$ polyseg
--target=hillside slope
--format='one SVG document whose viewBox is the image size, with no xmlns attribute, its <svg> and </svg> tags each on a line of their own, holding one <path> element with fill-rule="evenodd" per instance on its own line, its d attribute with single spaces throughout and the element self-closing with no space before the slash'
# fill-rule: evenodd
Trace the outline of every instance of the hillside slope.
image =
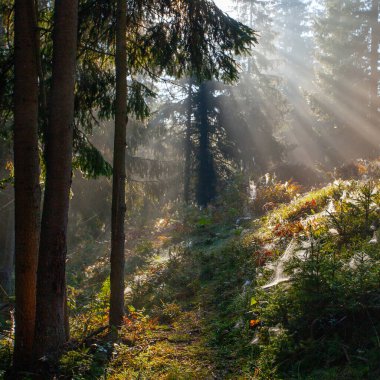
<svg viewBox="0 0 380 380">
<path fill-rule="evenodd" d="M 72 341 L 61 361 L 61 378 L 74 379 L 266 379 L 344 380 L 380 378 L 380 252 L 378 229 L 380 225 L 380 182 L 372 180 L 360 181 L 339 181 L 317 190 L 298 195 L 299 188 L 293 184 L 266 183 L 255 189 L 254 200 L 245 199 L 239 190 L 228 193 L 214 207 L 201 211 L 191 207 L 181 214 L 173 212 L 138 234 L 128 253 L 128 285 L 126 295 L 129 311 L 117 345 L 109 343 L 106 330 L 109 289 L 108 273 L 102 257 L 77 274 L 73 273 L 70 294 Z M 9 358 L 9 340 L 3 337 L 1 358 Z M 256 214 L 257 219 L 238 217 L 243 211 Z"/>
<path fill-rule="evenodd" d="M 234 223 L 225 223 L 231 210 L 222 207 L 192 215 L 186 224 L 174 230 L 169 223 L 161 232 L 160 239 L 165 242 L 158 253 L 130 284 L 130 303 L 161 322 L 167 320 L 174 325 L 186 315 L 190 324 L 196 320 L 199 342 L 198 349 L 207 353 L 204 358 L 208 370 L 201 376 L 188 371 L 185 366 L 174 378 L 261 379 L 380 379 L 380 287 L 380 251 L 377 239 L 380 213 L 379 181 L 340 181 L 295 198 L 287 203 L 270 205 L 273 209 L 254 221 L 241 219 Z M 199 356 L 186 362 L 190 369 L 199 360 Z M 279 192 L 279 188 L 269 190 L 272 198 Z M 266 202 L 268 189 L 263 189 Z M 257 196 L 264 197 L 259 188 Z"/>
</svg>

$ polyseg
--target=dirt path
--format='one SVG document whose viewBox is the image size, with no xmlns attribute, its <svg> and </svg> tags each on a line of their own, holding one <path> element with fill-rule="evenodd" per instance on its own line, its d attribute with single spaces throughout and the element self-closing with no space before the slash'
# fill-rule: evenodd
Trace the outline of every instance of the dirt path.
<svg viewBox="0 0 380 380">
<path fill-rule="evenodd" d="M 116 348 L 114 356 L 107 371 L 107 379 L 118 380 L 124 379 L 157 380 L 210 380 L 219 378 L 214 374 L 213 354 L 204 337 L 199 313 L 194 311 L 182 312 L 174 321 L 166 325 L 158 324 L 154 321 L 140 318 L 137 314 L 124 333 L 123 344 Z"/>
</svg>

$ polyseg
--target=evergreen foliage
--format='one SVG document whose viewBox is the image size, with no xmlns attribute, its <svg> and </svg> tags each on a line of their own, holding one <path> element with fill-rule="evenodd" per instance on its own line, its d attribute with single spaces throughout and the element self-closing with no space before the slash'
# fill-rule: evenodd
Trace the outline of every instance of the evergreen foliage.
<svg viewBox="0 0 380 380">
<path fill-rule="evenodd" d="M 33 192 L 43 185 L 45 202 L 39 280 L 39 308 L 34 351 L 45 360 L 39 360 L 44 377 L 68 379 L 163 379 L 347 380 L 380 378 L 380 295 L 379 291 L 380 265 L 380 160 L 347 161 L 352 157 L 375 155 L 378 147 L 379 35 L 379 0 L 322 0 L 234 0 L 235 19 L 220 10 L 211 0 L 178 1 L 160 0 L 79 0 L 79 26 L 71 28 L 72 42 L 78 30 L 78 43 L 72 43 L 71 55 L 77 58 L 75 96 L 60 104 L 58 95 L 75 76 L 71 75 L 53 91 L 53 21 L 56 3 L 66 12 L 64 0 L 56 2 L 38 1 L 36 40 L 38 80 L 38 127 L 35 131 L 35 160 L 18 160 L 19 168 L 40 161 L 42 175 L 35 171 Z M 14 108 L 27 98 L 13 95 L 15 58 L 20 67 L 20 54 L 15 54 L 15 0 L 2 0 L 0 4 L 0 214 L 2 229 L 0 236 L 0 378 L 16 376 L 9 367 L 29 358 L 18 353 L 14 338 L 12 279 L 13 184 L 23 178 L 15 175 L 11 147 L 15 131 Z M 51 150 L 52 121 L 66 105 L 66 110 L 56 121 L 55 149 Z M 16 285 L 23 296 L 35 288 L 31 280 Z M 119 127 L 116 147 L 110 127 L 115 117 Z M 68 103 L 74 103 L 74 123 L 62 122 L 70 113 Z M 27 206 L 19 208 L 18 221 L 27 222 Z M 108 261 L 117 239 L 118 260 Z M 108 318 L 113 303 L 119 306 L 115 320 Z M 112 193 L 111 175 L 119 186 L 119 194 Z M 22 275 L 26 261 L 19 258 L 17 266 Z M 26 202 L 36 212 L 40 202 L 35 196 L 36 203 Z M 109 164 L 118 150 L 118 166 Z M 66 159 L 54 159 L 63 149 Z M 48 114 L 53 102 L 58 112 Z M 45 184 L 49 167 L 51 185 Z M 69 58 L 61 48 L 62 61 Z"/>
</svg>

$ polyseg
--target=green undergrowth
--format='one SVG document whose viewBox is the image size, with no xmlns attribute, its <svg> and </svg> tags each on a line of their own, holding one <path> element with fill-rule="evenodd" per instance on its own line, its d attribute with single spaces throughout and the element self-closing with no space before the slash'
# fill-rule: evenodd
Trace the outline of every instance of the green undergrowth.
<svg viewBox="0 0 380 380">
<path fill-rule="evenodd" d="M 240 306 L 242 322 L 233 328 L 233 322 L 227 327 L 226 345 L 219 334 L 218 345 L 226 350 L 228 356 L 234 349 L 242 351 L 240 371 L 248 378 L 261 379 L 380 379 L 380 321 L 380 249 L 373 230 L 378 228 L 380 213 L 379 183 L 375 181 L 349 181 L 338 182 L 323 189 L 312 192 L 274 210 L 258 221 L 242 237 L 241 244 L 252 253 L 246 260 L 256 262 L 255 279 L 242 291 L 227 301 L 231 308 L 236 310 Z M 291 242 L 296 247 L 294 253 L 284 265 L 283 281 L 269 288 L 262 288 L 273 280 L 279 259 Z M 246 332 L 246 318 L 247 312 L 250 317 L 250 331 Z M 234 339 L 239 342 L 230 349 L 229 345 Z M 234 315 L 231 311 L 224 320 L 227 320 Z M 236 370 L 232 373 L 231 378 L 237 378 Z"/>
<path fill-rule="evenodd" d="M 380 343 L 378 334 L 380 330 L 380 249 L 371 229 L 379 228 L 379 183 L 374 181 L 358 182 L 352 181 L 333 185 L 323 192 L 323 198 L 328 197 L 332 210 L 319 215 L 319 199 L 313 199 L 316 210 L 303 216 L 307 221 L 302 224 L 298 218 L 277 219 L 280 225 L 271 226 L 267 224 L 267 228 L 272 230 L 274 251 L 276 247 L 285 247 L 292 238 L 298 247 L 303 247 L 285 265 L 286 273 L 292 279 L 265 290 L 260 287 L 269 281 L 267 265 L 258 270 L 256 286 L 252 290 L 252 310 L 254 318 L 260 321 L 255 331 L 253 342 L 256 347 L 256 368 L 257 378 L 264 379 L 380 379 Z"/>
<path fill-rule="evenodd" d="M 180 315 L 171 315 L 170 319 L 166 319 L 167 324 L 161 323 L 158 318 L 153 318 L 142 312 L 138 312 L 130 308 L 128 315 L 125 319 L 123 327 L 119 334 L 120 339 L 115 343 L 106 342 L 108 338 L 99 336 L 89 346 L 88 342 L 81 348 L 67 351 L 61 359 L 60 366 L 62 378 L 83 379 L 95 379 L 100 378 L 115 379 L 160 379 L 164 380 L 177 379 L 181 380 L 192 379 L 211 379 L 212 359 L 211 353 L 203 341 L 200 324 L 200 316 L 194 311 L 181 311 Z"/>
<path fill-rule="evenodd" d="M 129 307 L 117 343 L 111 343 L 102 327 L 107 325 L 109 290 L 108 272 L 102 255 L 90 265 L 81 264 L 77 275 L 72 275 L 68 294 L 72 339 L 60 363 L 60 379 L 141 379 L 184 380 L 189 379 L 330 380 L 380 379 L 380 246 L 377 240 L 380 223 L 380 182 L 374 180 L 338 181 L 325 187 L 304 193 L 294 184 L 269 183 L 258 187 L 255 200 L 249 200 L 238 182 L 231 185 L 212 207 L 203 211 L 191 206 L 173 212 L 154 222 L 143 231 L 129 231 L 134 243 L 128 246 L 126 303 Z M 4 358 L 10 358 L 10 347 L 3 344 L 0 354 Z M 253 217 L 243 218 L 249 212 Z"/>
<path fill-rule="evenodd" d="M 232 187 L 216 206 L 202 211 L 190 207 L 185 210 L 185 223 L 176 217 L 159 220 L 155 233 L 149 239 L 140 241 L 129 260 L 134 266 L 128 273 L 126 300 L 131 307 L 118 345 L 107 347 L 100 335 L 82 351 L 77 349 L 67 353 L 62 362 L 63 374 L 76 373 L 75 378 L 96 378 L 91 372 L 95 368 L 109 379 L 282 379 L 324 380 L 380 379 L 380 248 L 373 235 L 379 221 L 380 198 L 377 181 L 341 181 L 299 196 L 296 185 L 277 184 L 275 189 L 259 189 L 255 205 L 243 198 L 238 187 Z M 90 331 L 106 323 L 109 284 L 105 281 L 93 304 L 73 318 L 74 335 L 78 340 Z M 283 264 L 282 282 L 268 288 L 262 288 L 273 280 L 284 253 L 291 243 L 294 251 Z M 244 212 L 243 207 L 257 216 L 236 224 L 236 219 Z M 75 355 L 90 357 L 92 362 L 84 362 L 85 369 L 74 363 L 83 363 Z"/>
<path fill-rule="evenodd" d="M 373 235 L 379 220 L 380 200 L 377 181 L 347 181 L 336 183 L 294 198 L 288 203 L 278 204 L 263 216 L 248 223 L 243 227 L 219 222 L 222 218 L 213 211 L 199 213 L 185 233 L 176 236 L 176 244 L 168 245 L 169 253 L 165 260 L 155 262 L 140 272 L 140 281 L 132 285 L 130 303 L 146 308 L 146 312 L 159 318 L 165 318 L 165 308 L 176 309 L 179 314 L 199 310 L 199 322 L 202 327 L 202 343 L 213 355 L 213 377 L 221 379 L 380 379 L 380 264 L 380 248 Z M 273 280 L 277 264 L 292 240 L 296 251 L 284 264 L 284 280 L 269 288 L 262 288 Z"/>
</svg>

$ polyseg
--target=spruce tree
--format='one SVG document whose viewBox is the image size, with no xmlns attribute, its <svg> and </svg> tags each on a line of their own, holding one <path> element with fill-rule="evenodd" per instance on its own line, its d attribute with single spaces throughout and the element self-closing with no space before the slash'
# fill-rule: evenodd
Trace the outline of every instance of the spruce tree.
<svg viewBox="0 0 380 380">
<path fill-rule="evenodd" d="M 210 112 L 214 111 L 209 103 L 208 84 L 209 83 L 205 82 L 200 84 L 197 96 L 197 112 L 196 123 L 198 135 L 198 172 L 197 195 L 196 193 L 197 202 L 200 206 L 205 207 L 216 197 L 216 173 L 214 159 L 211 149 L 211 137 L 216 125 L 212 125 Z"/>
<path fill-rule="evenodd" d="M 127 28 L 123 25 L 124 30 L 133 42 L 133 51 L 128 62 L 126 57 L 122 57 L 118 43 L 120 35 L 116 35 L 116 71 L 121 75 L 117 81 L 117 101 L 120 94 L 120 104 L 116 102 L 116 116 L 121 117 L 115 122 L 114 186 L 112 211 L 113 215 L 111 245 L 111 291 L 110 324 L 116 327 L 121 325 L 123 310 L 124 278 L 123 274 L 124 262 L 124 238 L 125 190 L 120 188 L 125 186 L 125 120 L 126 112 L 124 108 L 124 121 L 121 119 L 122 103 L 133 104 L 132 112 L 142 119 L 147 114 L 144 99 L 140 98 L 138 102 L 132 103 L 126 96 L 126 80 L 127 68 L 132 80 L 137 75 L 152 76 L 152 72 L 157 71 L 177 78 L 187 74 L 193 75 L 199 80 L 219 77 L 225 80 L 234 80 L 237 76 L 237 66 L 232 55 L 233 52 L 238 54 L 246 51 L 249 45 L 256 40 L 253 31 L 232 19 L 219 10 L 211 1 L 194 1 L 187 3 L 177 3 L 168 5 L 147 2 L 136 8 L 138 12 L 134 13 L 135 8 L 131 7 L 132 12 L 127 19 L 132 21 Z M 211 176 L 211 158 L 207 155 L 208 133 L 204 129 L 200 141 L 207 159 L 200 161 L 200 174 Z M 143 23 L 146 27 L 145 34 L 138 33 L 139 29 L 133 22 Z M 202 203 L 206 204 L 214 195 L 212 190 L 208 195 L 203 197 Z M 143 55 L 150 51 L 142 66 L 140 54 Z M 145 88 L 138 83 L 138 91 Z M 203 112 L 203 122 L 208 118 Z M 119 34 L 121 26 L 117 22 Z M 120 8 L 116 14 L 120 17 Z M 207 130 L 207 123 L 202 124 Z M 169 18 L 171 23 L 166 23 Z"/>
</svg>

